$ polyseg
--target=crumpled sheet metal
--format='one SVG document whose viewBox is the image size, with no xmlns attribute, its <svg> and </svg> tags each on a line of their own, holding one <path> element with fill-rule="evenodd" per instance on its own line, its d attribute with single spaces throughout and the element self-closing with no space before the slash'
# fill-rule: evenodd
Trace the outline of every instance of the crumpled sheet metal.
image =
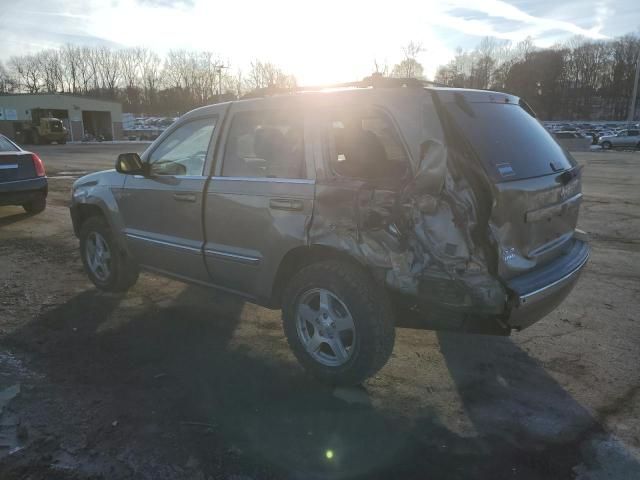
<svg viewBox="0 0 640 480">
<path fill-rule="evenodd" d="M 401 192 L 368 185 L 364 181 L 355 195 L 330 185 L 318 185 L 314 217 L 309 236 L 311 244 L 327 245 L 349 253 L 366 265 L 384 271 L 384 281 L 391 288 L 406 294 L 417 295 L 421 293 L 420 284 L 431 275 L 438 278 L 443 276 L 467 289 L 469 306 L 474 304 L 487 305 L 498 311 L 504 304 L 505 292 L 499 281 L 489 273 L 481 250 L 472 242 L 471 231 L 477 221 L 473 191 L 463 177 L 454 179 L 447 165 L 447 149 L 441 142 L 429 141 L 422 147 L 425 154 L 418 172 Z"/>
</svg>

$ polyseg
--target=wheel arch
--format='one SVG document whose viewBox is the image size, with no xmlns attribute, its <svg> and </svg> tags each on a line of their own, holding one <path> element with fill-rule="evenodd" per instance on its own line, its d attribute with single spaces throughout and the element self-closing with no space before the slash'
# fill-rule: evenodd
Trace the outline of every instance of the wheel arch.
<svg viewBox="0 0 640 480">
<path fill-rule="evenodd" d="M 75 201 L 71 206 L 70 210 L 74 232 L 76 236 L 79 236 L 82 225 L 87 219 L 97 216 L 103 219 L 112 231 L 115 239 L 120 248 L 129 254 L 126 243 L 122 231 L 122 225 L 120 216 L 114 198 L 104 198 L 90 195 L 80 201 Z"/>
<path fill-rule="evenodd" d="M 346 252 L 331 246 L 317 244 L 313 245 L 296 247 L 288 251 L 282 259 L 279 265 L 274 280 L 269 305 L 276 308 L 280 308 L 282 301 L 282 294 L 289 280 L 301 269 L 309 265 L 323 261 L 336 260 L 355 266 L 360 269 L 373 278 L 375 277 L 367 266 L 351 255 Z"/>
<path fill-rule="evenodd" d="M 78 236 L 82 225 L 88 218 L 95 216 L 99 216 L 106 220 L 107 218 L 103 210 L 99 206 L 95 204 L 84 203 L 75 205 L 72 210 L 72 221 L 75 235 Z"/>
</svg>

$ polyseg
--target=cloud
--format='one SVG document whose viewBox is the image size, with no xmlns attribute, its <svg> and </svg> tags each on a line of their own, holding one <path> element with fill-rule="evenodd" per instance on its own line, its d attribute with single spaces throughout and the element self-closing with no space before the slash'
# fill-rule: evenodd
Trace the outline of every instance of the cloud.
<svg viewBox="0 0 640 480">
<path fill-rule="evenodd" d="M 43 16 L 58 17 L 72 19 L 87 19 L 92 18 L 88 15 L 84 14 L 79 14 L 63 12 L 42 11 L 34 10 L 21 10 L 21 13 L 25 16 Z"/>
<path fill-rule="evenodd" d="M 501 0 L 479 0 L 471 4 L 465 0 L 448 0 L 441 12 L 431 17 L 431 22 L 435 25 L 441 25 L 473 36 L 488 36 L 515 41 L 521 40 L 529 36 L 536 38 L 551 32 L 562 32 L 573 35 L 578 35 L 593 39 L 604 39 L 608 37 L 602 33 L 605 18 L 608 12 L 605 3 L 601 0 L 595 9 L 580 2 L 573 4 L 577 12 L 585 8 L 595 13 L 595 19 L 591 28 L 584 28 L 573 22 L 549 16 L 535 16 L 513 5 Z M 514 27 L 510 30 L 502 28 L 506 24 Z M 589 18 L 594 18 L 592 13 Z"/>
<path fill-rule="evenodd" d="M 156 7 L 174 8 L 175 7 L 193 7 L 195 4 L 195 0 L 137 0 L 138 3 L 145 6 Z"/>
</svg>

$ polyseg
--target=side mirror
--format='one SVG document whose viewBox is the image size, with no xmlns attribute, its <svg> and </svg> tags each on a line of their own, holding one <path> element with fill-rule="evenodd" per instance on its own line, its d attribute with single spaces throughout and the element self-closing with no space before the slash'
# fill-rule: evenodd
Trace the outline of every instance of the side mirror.
<svg viewBox="0 0 640 480">
<path fill-rule="evenodd" d="M 137 153 L 123 153 L 118 156 L 115 167 L 117 172 L 125 174 L 145 174 L 146 170 L 145 165 Z"/>
</svg>

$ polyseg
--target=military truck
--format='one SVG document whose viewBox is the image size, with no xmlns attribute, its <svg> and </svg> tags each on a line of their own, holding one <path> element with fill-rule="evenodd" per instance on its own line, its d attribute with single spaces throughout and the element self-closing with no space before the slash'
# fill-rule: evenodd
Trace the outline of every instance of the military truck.
<svg viewBox="0 0 640 480">
<path fill-rule="evenodd" d="M 31 109 L 31 120 L 27 121 L 17 122 L 14 127 L 17 143 L 36 144 L 42 144 L 54 142 L 65 145 L 67 137 L 67 131 L 60 119 L 52 117 L 50 113 L 42 109 Z"/>
</svg>

